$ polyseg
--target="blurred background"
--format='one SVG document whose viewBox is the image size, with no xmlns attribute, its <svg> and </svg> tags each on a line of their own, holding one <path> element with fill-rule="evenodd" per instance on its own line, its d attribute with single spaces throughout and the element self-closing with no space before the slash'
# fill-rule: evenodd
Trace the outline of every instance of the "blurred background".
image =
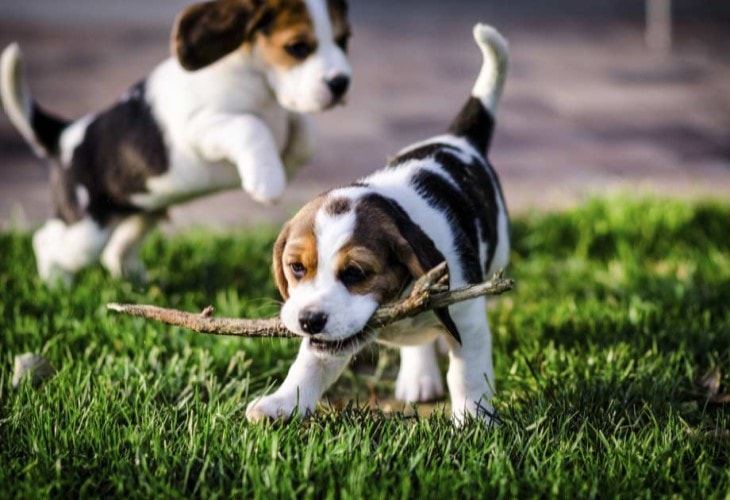
<svg viewBox="0 0 730 500">
<path fill-rule="evenodd" d="M 347 106 L 315 117 L 319 145 L 313 161 L 292 181 L 282 202 L 273 208 L 256 205 L 241 190 L 223 193 L 175 208 L 168 229 L 199 225 L 222 228 L 278 224 L 315 194 L 372 172 L 401 147 L 443 131 L 470 91 L 481 57 L 471 38 L 471 26 L 479 20 L 494 24 L 510 41 L 513 56 L 490 158 L 500 174 L 511 211 L 564 209 L 588 197 L 616 191 L 730 199 L 730 3 L 725 0 L 671 0 L 657 0 L 625 0 L 514 0 L 506 3 L 493 0 L 350 0 L 353 31 L 351 55 L 355 76 Z M 18 40 L 25 54 L 27 74 L 35 97 L 44 107 L 67 117 L 77 117 L 106 107 L 168 54 L 169 31 L 175 15 L 189 2 L 182 0 L 0 0 L 0 46 Z M 0 227 L 37 225 L 51 213 L 46 167 L 35 158 L 4 116 L 0 117 Z"/>
</svg>

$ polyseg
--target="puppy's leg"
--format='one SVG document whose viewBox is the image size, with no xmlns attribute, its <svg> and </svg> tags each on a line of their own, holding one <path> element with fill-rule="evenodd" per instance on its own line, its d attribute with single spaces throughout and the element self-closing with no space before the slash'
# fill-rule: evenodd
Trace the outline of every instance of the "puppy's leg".
<svg viewBox="0 0 730 500">
<path fill-rule="evenodd" d="M 154 226 L 159 216 L 147 214 L 136 214 L 126 218 L 116 226 L 101 255 L 101 263 L 114 278 L 131 277 L 143 280 L 146 278 L 146 271 L 139 257 L 138 252 L 143 238 Z"/>
<path fill-rule="evenodd" d="M 452 404 L 452 418 L 455 424 L 463 425 L 466 415 L 480 418 L 487 422 L 491 421 L 493 410 L 490 400 L 494 392 L 494 381 L 492 357 L 491 334 L 486 316 L 484 299 L 475 299 L 449 307 L 462 339 L 461 346 L 454 338 L 447 338 L 450 347 L 449 354 L 450 361 L 447 378 Z"/>
<path fill-rule="evenodd" d="M 270 203 L 282 196 L 286 183 L 286 176 L 276 143 L 265 122 L 253 115 L 231 115 L 218 114 L 194 120 L 189 131 L 191 140 L 201 154 L 209 161 L 228 161 L 236 165 L 245 191 L 256 200 L 263 203 Z"/>
<path fill-rule="evenodd" d="M 95 260 L 98 256 L 109 237 L 109 230 L 100 226 L 90 218 L 86 218 L 71 225 L 67 225 L 59 219 L 51 219 L 39 230 L 35 234 L 33 238 L 33 246 L 41 279 L 48 284 L 52 285 L 61 280 L 68 284 L 74 274 Z"/>
<path fill-rule="evenodd" d="M 304 340 L 301 345 L 299 353 L 295 361 L 291 367 L 284 382 L 278 390 L 270 395 L 262 397 L 252 402 L 248 407 L 246 413 L 247 419 L 254 422 L 269 418 L 274 419 L 280 418 L 287 419 L 293 414 L 294 410 L 298 410 L 301 415 L 308 415 L 314 411 L 317 403 L 326 389 L 339 377 L 346 366 L 351 356 L 324 358 L 317 356 L 309 350 L 309 340 Z"/>
<path fill-rule="evenodd" d="M 315 139 L 311 123 L 310 118 L 304 115 L 297 113 L 291 113 L 289 116 L 289 135 L 287 144 L 282 154 L 282 158 L 287 173 L 290 178 L 296 171 L 310 160 L 314 152 L 315 144 Z"/>
<path fill-rule="evenodd" d="M 430 342 L 417 346 L 402 347 L 400 351 L 401 361 L 395 391 L 396 398 L 410 403 L 432 401 L 443 396 L 444 391 L 435 351 L 435 342 Z"/>
</svg>

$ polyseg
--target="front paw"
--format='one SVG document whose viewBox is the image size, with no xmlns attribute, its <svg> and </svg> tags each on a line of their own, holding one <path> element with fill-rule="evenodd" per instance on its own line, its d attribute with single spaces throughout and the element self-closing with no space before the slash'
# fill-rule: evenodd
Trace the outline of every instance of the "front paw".
<svg viewBox="0 0 730 500">
<path fill-rule="evenodd" d="M 286 186 L 286 176 L 283 167 L 280 162 L 270 166 L 260 166 L 247 172 L 244 176 L 242 184 L 245 191 L 256 201 L 265 204 L 272 204 L 282 196 Z"/>
<path fill-rule="evenodd" d="M 265 396 L 258 399 L 249 404 L 246 411 L 246 417 L 249 422 L 258 422 L 268 420 L 274 420 L 289 421 L 294 415 L 297 409 L 303 417 L 310 414 L 311 410 L 305 407 L 300 409 L 296 396 L 292 397 L 291 396 L 272 394 L 274 395 Z"/>
<path fill-rule="evenodd" d="M 460 406 L 452 401 L 452 411 L 451 420 L 453 425 L 458 428 L 462 428 L 472 421 L 481 423 L 486 426 L 492 426 L 499 425 L 501 422 L 494 409 L 490 403 L 483 401 L 476 402 Z"/>
</svg>

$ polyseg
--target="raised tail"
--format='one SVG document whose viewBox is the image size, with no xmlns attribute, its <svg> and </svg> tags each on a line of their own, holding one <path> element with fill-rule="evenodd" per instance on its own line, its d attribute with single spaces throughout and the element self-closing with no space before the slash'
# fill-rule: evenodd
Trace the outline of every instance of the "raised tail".
<svg viewBox="0 0 730 500">
<path fill-rule="evenodd" d="M 473 30 L 474 39 L 481 50 L 483 55 L 483 64 L 472 90 L 471 96 L 453 121 L 449 129 L 449 133 L 465 138 L 481 151 L 486 153 L 490 144 L 494 128 L 494 122 L 497 108 L 504 86 L 509 62 L 508 43 L 497 30 L 490 26 L 483 24 L 477 24 Z"/>
<path fill-rule="evenodd" d="M 59 142 L 62 131 L 68 126 L 69 122 L 52 115 L 43 110 L 33 101 L 27 84 L 24 77 L 21 51 L 18 45 L 14 43 L 5 49 L 0 57 L 0 99 L 7 115 L 11 122 L 23 137 L 31 146 L 37 155 L 44 158 L 57 156 L 59 151 Z"/>
</svg>

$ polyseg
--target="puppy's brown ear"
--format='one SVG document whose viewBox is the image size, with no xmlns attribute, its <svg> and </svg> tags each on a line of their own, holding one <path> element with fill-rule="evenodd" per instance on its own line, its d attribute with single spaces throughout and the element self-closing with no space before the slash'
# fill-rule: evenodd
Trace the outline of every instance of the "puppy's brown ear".
<svg viewBox="0 0 730 500">
<path fill-rule="evenodd" d="M 379 195 L 369 195 L 361 203 L 370 204 L 392 221 L 392 226 L 385 224 L 383 230 L 387 233 L 391 244 L 391 248 L 398 261 L 407 268 L 415 280 L 445 260 L 445 258 L 425 232 L 417 225 L 411 219 L 403 209 L 395 202 Z M 434 310 L 436 315 L 450 334 L 461 344 L 461 338 L 458 330 L 446 307 Z"/>
<path fill-rule="evenodd" d="M 284 268 L 282 260 L 284 251 L 290 230 L 289 224 L 287 223 L 282 230 L 275 243 L 273 251 L 273 259 L 272 266 L 274 278 L 281 295 L 286 301 L 289 297 L 288 288 L 288 282 L 284 272 Z"/>
<path fill-rule="evenodd" d="M 259 0 L 213 0 L 192 5 L 185 9 L 177 18 L 172 34 L 172 51 L 184 68 L 191 71 L 197 70 L 209 65 L 235 50 L 249 38 L 255 20 L 260 18 L 263 2 Z"/>
</svg>

